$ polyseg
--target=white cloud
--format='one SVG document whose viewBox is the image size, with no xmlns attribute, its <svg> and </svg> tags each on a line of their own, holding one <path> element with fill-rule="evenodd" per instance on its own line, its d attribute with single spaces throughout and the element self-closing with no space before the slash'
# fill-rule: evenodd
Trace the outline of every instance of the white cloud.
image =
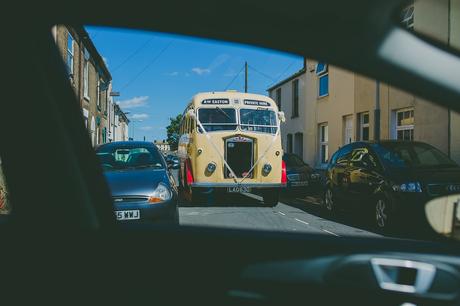
<svg viewBox="0 0 460 306">
<path fill-rule="evenodd" d="M 202 75 L 209 74 L 214 70 L 221 66 L 222 65 L 230 59 L 230 55 L 223 53 L 225 54 L 221 54 L 214 59 L 208 66 L 209 67 L 195 67 L 191 69 L 191 71 L 198 75 Z"/>
<path fill-rule="evenodd" d="M 219 54 L 221 55 L 217 56 L 209 66 L 208 69 L 212 71 L 213 70 L 214 70 L 225 63 L 226 62 L 230 59 L 230 56 L 227 54 Z"/>
<path fill-rule="evenodd" d="M 178 76 L 179 74 L 179 72 L 175 71 L 174 72 L 166 73 L 167 76 Z"/>
<path fill-rule="evenodd" d="M 206 68 L 195 67 L 190 70 L 196 74 L 201 76 L 202 75 L 211 73 L 211 70 L 207 68 Z"/>
<path fill-rule="evenodd" d="M 147 102 L 149 98 L 148 96 L 141 96 L 139 97 L 135 97 L 131 99 L 120 101 L 119 100 L 118 104 L 122 109 L 134 108 L 141 107 L 147 105 Z"/>
<path fill-rule="evenodd" d="M 139 129 L 145 131 L 149 131 L 153 129 L 155 127 L 151 126 L 141 126 L 143 127 L 139 127 Z"/>
<path fill-rule="evenodd" d="M 141 113 L 139 114 L 132 114 L 132 115 L 128 117 L 133 120 L 144 120 L 149 118 L 149 115 L 145 113 Z"/>
</svg>

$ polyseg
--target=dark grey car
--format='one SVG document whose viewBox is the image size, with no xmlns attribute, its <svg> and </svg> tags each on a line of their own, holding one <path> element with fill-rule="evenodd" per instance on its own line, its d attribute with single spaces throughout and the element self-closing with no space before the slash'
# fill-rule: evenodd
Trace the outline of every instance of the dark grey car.
<svg viewBox="0 0 460 306">
<path fill-rule="evenodd" d="M 165 160 L 159 152 L 154 144 L 147 142 L 138 142 L 131 141 L 127 142 L 115 142 L 99 146 L 96 151 L 104 171 L 105 176 L 112 193 L 116 218 L 120 221 L 153 221 L 163 223 L 178 224 L 177 191 L 174 180 L 168 170 Z"/>
</svg>

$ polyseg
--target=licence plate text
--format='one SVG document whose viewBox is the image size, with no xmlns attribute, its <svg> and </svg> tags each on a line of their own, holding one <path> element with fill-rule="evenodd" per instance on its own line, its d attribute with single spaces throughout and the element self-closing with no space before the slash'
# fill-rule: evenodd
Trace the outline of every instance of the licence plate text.
<svg viewBox="0 0 460 306">
<path fill-rule="evenodd" d="M 236 186 L 234 187 L 230 187 L 227 189 L 229 193 L 247 193 L 251 192 L 251 188 L 250 187 L 242 186 Z"/>
<path fill-rule="evenodd" d="M 125 210 L 121 211 L 115 211 L 116 219 L 119 220 L 133 220 L 140 219 L 140 211 L 138 210 Z"/>
</svg>

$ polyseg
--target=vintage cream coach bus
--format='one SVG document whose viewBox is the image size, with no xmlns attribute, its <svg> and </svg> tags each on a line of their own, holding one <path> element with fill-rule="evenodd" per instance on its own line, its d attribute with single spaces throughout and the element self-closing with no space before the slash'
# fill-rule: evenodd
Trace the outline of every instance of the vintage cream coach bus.
<svg viewBox="0 0 460 306">
<path fill-rule="evenodd" d="M 284 121 L 284 112 L 279 112 L 275 102 L 268 97 L 262 95 L 234 92 L 212 92 L 210 93 L 200 93 L 194 96 L 184 111 L 180 129 L 180 136 L 178 150 L 178 155 L 181 161 L 179 177 L 179 186 L 182 194 L 186 200 L 196 203 L 202 201 L 204 194 L 225 192 L 242 193 L 255 191 L 263 196 L 264 203 L 269 206 L 274 206 L 278 201 L 279 189 L 286 185 L 286 170 L 282 157 L 283 153 L 280 136 L 280 122 Z"/>
</svg>

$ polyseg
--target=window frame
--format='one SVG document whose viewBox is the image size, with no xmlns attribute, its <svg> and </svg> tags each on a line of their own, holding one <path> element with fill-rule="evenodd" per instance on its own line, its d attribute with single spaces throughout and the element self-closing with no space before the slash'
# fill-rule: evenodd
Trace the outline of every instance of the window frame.
<svg viewBox="0 0 460 306">
<path fill-rule="evenodd" d="M 401 14 L 401 21 L 400 19 L 401 25 L 403 25 L 406 29 L 410 30 L 414 30 L 415 18 L 415 6 L 414 1 L 410 1 L 412 2 L 402 9 Z"/>
<path fill-rule="evenodd" d="M 415 109 L 412 107 L 408 108 L 406 108 L 395 110 L 395 133 L 394 138 L 397 140 L 402 140 L 406 141 L 406 140 L 410 141 L 414 141 L 415 123 Z M 412 113 L 412 124 L 403 125 L 399 125 L 398 119 L 398 115 L 399 113 L 403 113 L 407 112 Z M 405 130 L 411 131 L 410 132 L 410 139 L 404 139 L 404 134 L 402 139 L 398 139 L 398 132 L 403 130 L 403 135 Z"/>
<path fill-rule="evenodd" d="M 67 37 L 67 48 L 66 46 L 67 52 L 67 68 L 70 70 L 68 71 L 71 76 L 73 76 L 74 72 L 74 54 L 75 48 L 74 43 L 75 45 L 75 40 L 69 31 Z M 69 50 L 69 38 L 71 41 L 71 50 Z M 69 67 L 69 57 L 71 62 Z"/>
<path fill-rule="evenodd" d="M 323 165 L 328 164 L 329 160 L 330 160 L 329 153 L 328 132 L 328 124 L 327 122 L 325 123 L 320 123 L 318 126 L 319 135 L 318 136 L 319 160 L 319 164 Z M 322 155 L 323 151 L 323 146 L 325 149 L 325 156 Z"/>
<path fill-rule="evenodd" d="M 318 62 L 316 66 L 315 72 L 318 78 L 318 88 L 317 93 L 319 98 L 325 97 L 329 95 L 329 65 L 323 62 Z M 321 91 L 321 82 L 323 79 L 327 79 L 327 83 L 326 92 L 322 94 Z M 323 69 L 319 70 L 320 65 L 323 65 Z"/>
<path fill-rule="evenodd" d="M 96 73 L 97 77 L 97 81 L 96 98 L 96 105 L 99 111 L 103 110 L 102 109 L 101 104 L 101 96 L 100 98 L 101 92 L 100 88 L 101 86 L 100 77 L 98 73 Z"/>
<path fill-rule="evenodd" d="M 86 100 L 90 101 L 89 92 L 89 61 L 85 59 L 84 61 L 83 76 L 83 96 Z"/>
<path fill-rule="evenodd" d="M 363 112 L 359 113 L 359 134 L 360 132 L 359 139 L 361 141 L 369 141 L 370 139 L 370 113 L 368 112 Z M 363 137 L 364 133 L 363 134 L 364 128 L 367 128 L 368 130 L 368 139 L 364 139 Z M 364 123 L 364 116 L 367 115 L 368 117 L 368 122 L 366 123 Z"/>
<path fill-rule="evenodd" d="M 299 83 L 299 79 L 296 79 L 291 82 L 292 90 L 292 111 L 291 118 L 295 118 L 299 117 L 299 100 L 300 92 Z"/>
</svg>

